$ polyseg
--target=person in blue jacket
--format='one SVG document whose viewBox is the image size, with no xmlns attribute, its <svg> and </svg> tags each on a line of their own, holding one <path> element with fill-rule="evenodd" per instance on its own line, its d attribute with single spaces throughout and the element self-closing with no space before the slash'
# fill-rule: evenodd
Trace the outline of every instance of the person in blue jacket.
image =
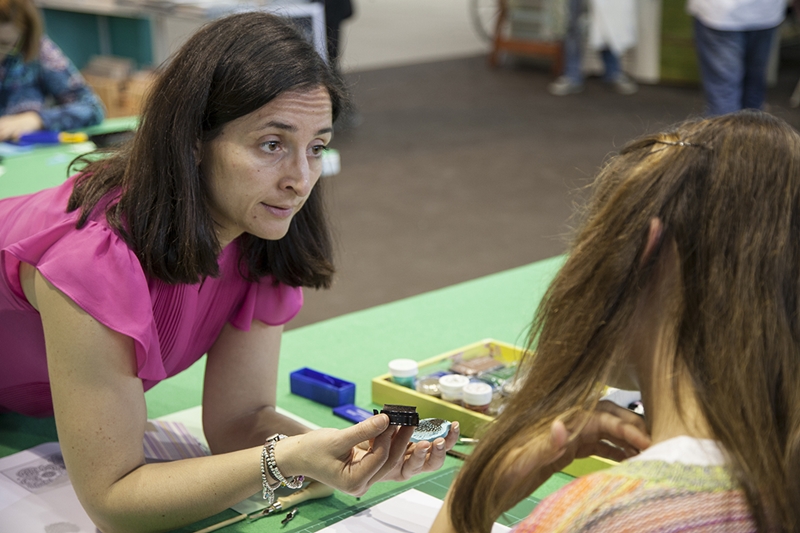
<svg viewBox="0 0 800 533">
<path fill-rule="evenodd" d="M 31 0 L 0 0 L 0 140 L 14 140 L 27 133 L 43 129 L 57 131 L 71 130 L 97 124 L 104 119 L 104 107 L 74 65 L 63 53 L 43 32 L 40 14 Z"/>
</svg>

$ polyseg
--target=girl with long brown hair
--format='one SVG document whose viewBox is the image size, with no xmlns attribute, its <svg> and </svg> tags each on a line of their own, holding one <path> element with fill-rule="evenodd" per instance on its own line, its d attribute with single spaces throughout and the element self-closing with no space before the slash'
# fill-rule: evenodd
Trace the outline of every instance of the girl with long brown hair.
<svg viewBox="0 0 800 533">
<path fill-rule="evenodd" d="M 671 130 L 634 141 L 608 162 L 595 181 L 593 196 L 566 262 L 542 300 L 528 337 L 529 354 L 519 373 L 524 383 L 486 433 L 461 472 L 432 531 L 488 532 L 492 522 L 574 457 L 601 450 L 610 441 L 619 444 L 618 455 L 632 456 L 615 467 L 580 478 L 541 503 L 515 531 L 796 531 L 800 523 L 800 138 L 790 126 L 766 113 L 750 111 L 682 124 Z M 598 402 L 604 384 L 641 390 L 649 441 L 629 415 Z"/>
</svg>

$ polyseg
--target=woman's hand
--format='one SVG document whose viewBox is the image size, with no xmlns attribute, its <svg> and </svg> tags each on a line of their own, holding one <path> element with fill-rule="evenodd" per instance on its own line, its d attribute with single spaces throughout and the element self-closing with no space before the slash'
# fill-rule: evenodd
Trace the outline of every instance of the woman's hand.
<svg viewBox="0 0 800 533">
<path fill-rule="evenodd" d="M 458 439 L 458 429 L 451 430 L 451 436 L 438 443 L 417 443 L 409 446 L 409 440 L 415 428 L 391 426 L 387 415 L 377 415 L 347 429 L 321 429 L 279 441 L 275 446 L 276 463 L 284 475 L 305 474 L 321 482 L 347 493 L 358 496 L 362 495 L 377 481 L 406 479 L 420 472 L 434 470 L 441 466 L 445 453 Z"/>
<path fill-rule="evenodd" d="M 407 447 L 402 461 L 396 464 L 393 469 L 389 470 L 381 480 L 388 481 L 404 481 L 420 473 L 438 470 L 443 464 L 447 452 L 457 443 L 460 433 L 460 428 L 458 422 L 453 422 L 446 438 L 439 438 L 431 442 L 423 441 L 412 443 Z M 398 436 L 407 433 L 409 439 L 415 428 L 411 427 L 401 427 L 398 431 Z"/>
<path fill-rule="evenodd" d="M 40 115 L 34 111 L 27 111 L 19 114 L 0 116 L 0 140 L 16 140 L 23 135 L 29 133 L 40 130 L 43 125 Z"/>
</svg>

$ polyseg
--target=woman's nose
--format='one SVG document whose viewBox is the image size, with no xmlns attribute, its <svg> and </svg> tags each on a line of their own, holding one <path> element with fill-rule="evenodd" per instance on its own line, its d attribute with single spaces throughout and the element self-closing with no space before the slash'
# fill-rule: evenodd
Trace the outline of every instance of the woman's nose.
<svg viewBox="0 0 800 533">
<path fill-rule="evenodd" d="M 291 159 L 291 161 L 287 167 L 283 185 L 284 188 L 293 191 L 299 196 L 303 197 L 309 194 L 313 186 L 314 181 L 308 159 L 302 154 Z"/>
</svg>

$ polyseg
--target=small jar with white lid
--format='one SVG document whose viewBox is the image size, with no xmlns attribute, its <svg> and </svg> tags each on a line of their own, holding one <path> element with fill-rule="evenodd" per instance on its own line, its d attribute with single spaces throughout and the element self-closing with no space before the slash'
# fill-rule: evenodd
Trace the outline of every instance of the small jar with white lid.
<svg viewBox="0 0 800 533">
<path fill-rule="evenodd" d="M 476 381 L 472 381 L 463 387 L 463 404 L 465 408 L 478 412 L 485 413 L 488 409 L 493 397 L 493 389 L 488 383 Z"/>
<path fill-rule="evenodd" d="M 470 381 L 468 377 L 458 374 L 447 374 L 439 378 L 439 387 L 441 399 L 447 401 L 455 403 L 460 403 L 462 400 L 462 392 L 464 388 Z"/>
<path fill-rule="evenodd" d="M 418 366 L 417 362 L 411 359 L 404 359 L 395 359 L 389 362 L 389 370 L 392 377 L 392 381 L 397 384 L 403 386 L 413 389 L 415 386 L 416 378 L 418 374 Z"/>
</svg>

